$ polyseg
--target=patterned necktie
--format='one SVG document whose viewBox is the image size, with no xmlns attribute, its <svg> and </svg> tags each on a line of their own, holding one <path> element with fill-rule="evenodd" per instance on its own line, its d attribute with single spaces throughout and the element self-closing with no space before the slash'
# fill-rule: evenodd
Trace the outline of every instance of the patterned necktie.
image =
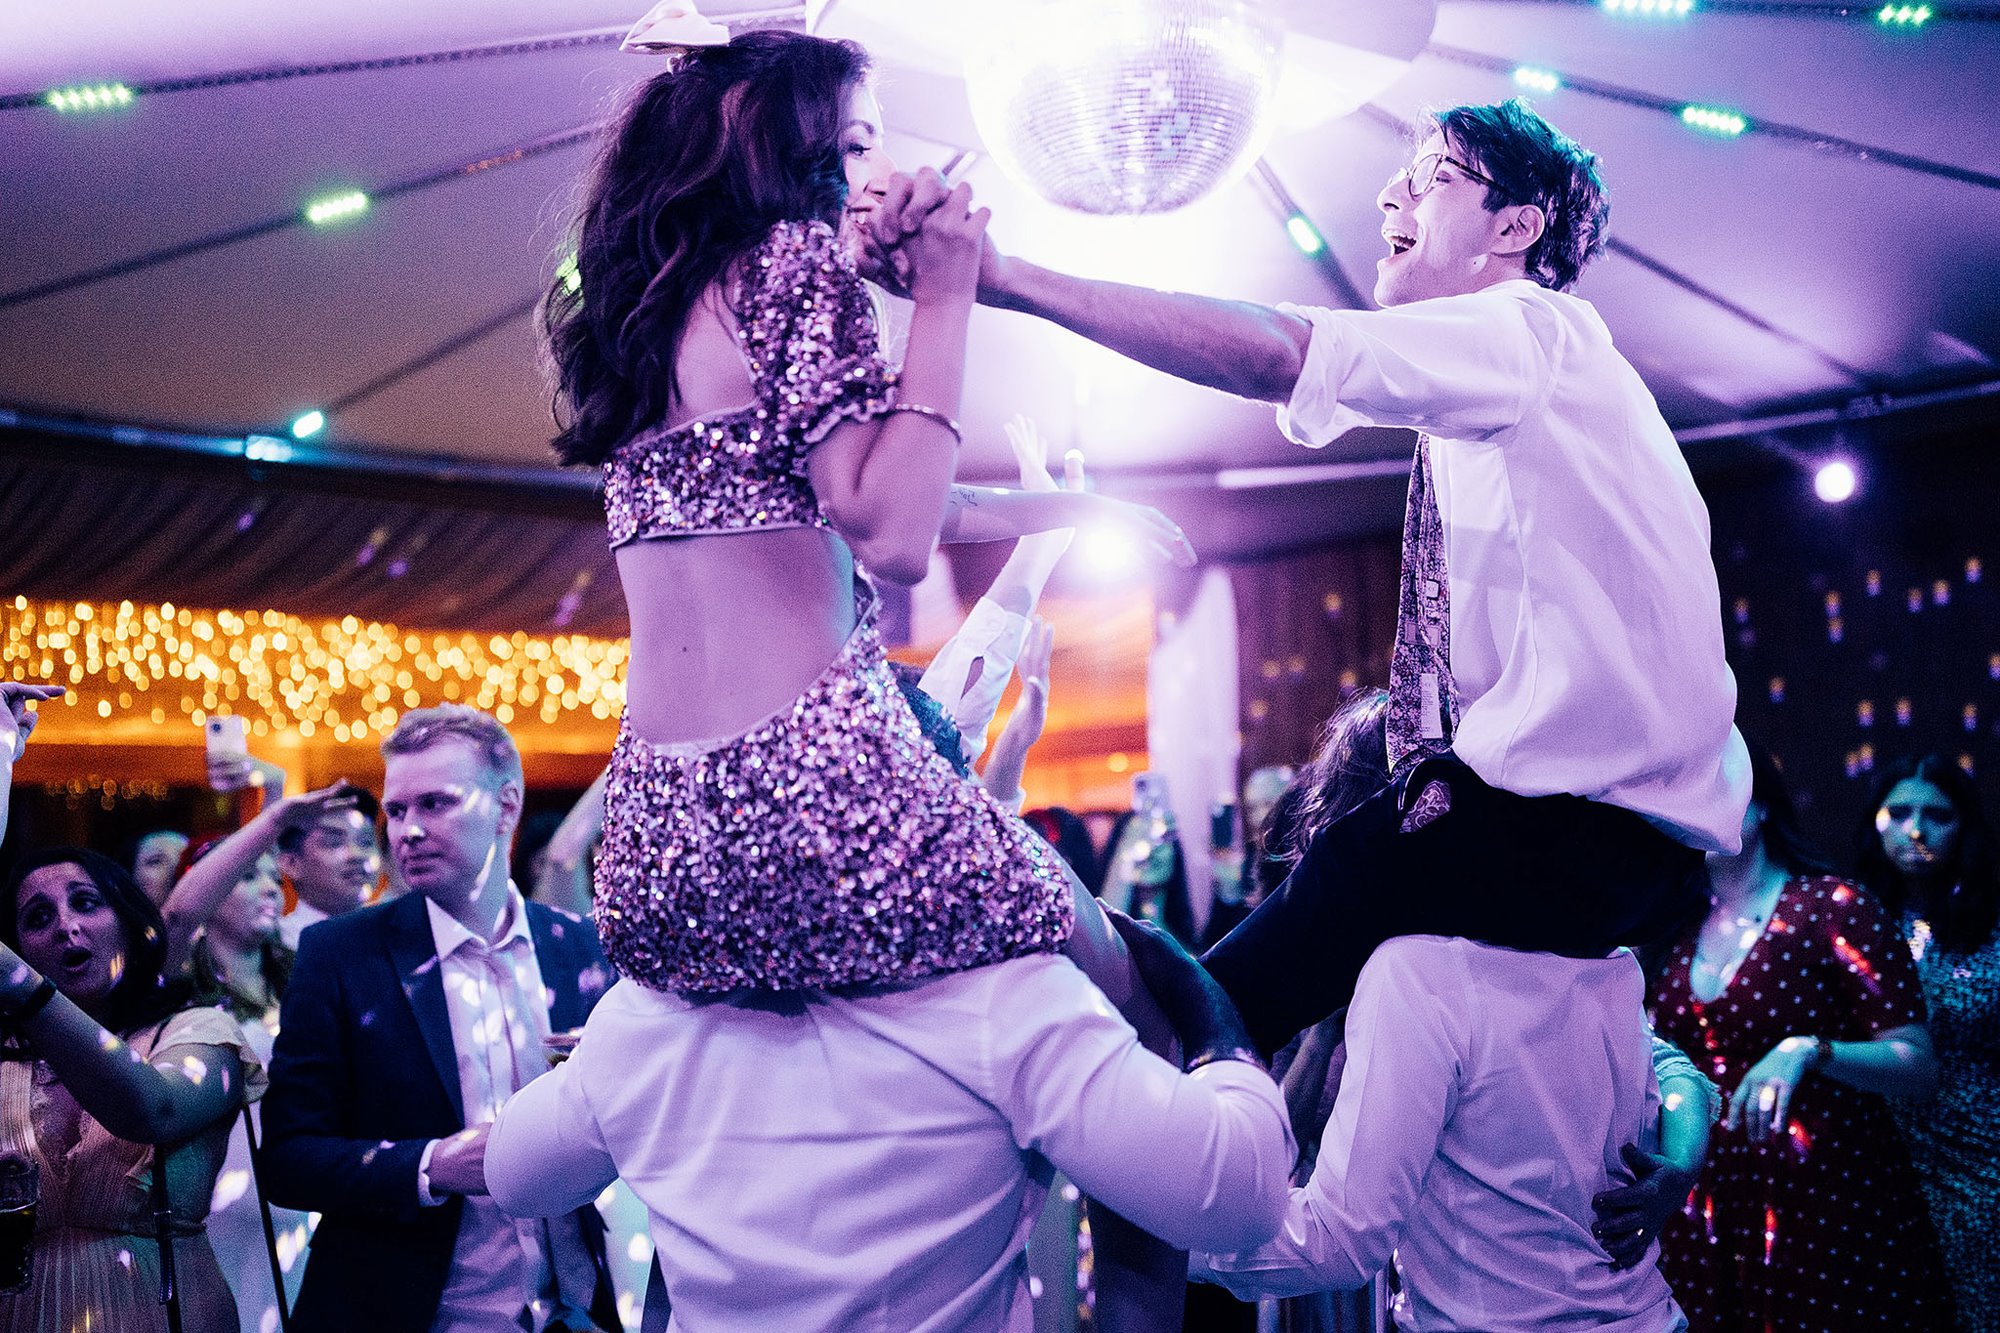
<svg viewBox="0 0 2000 1333">
<path fill-rule="evenodd" d="M 1449 590 L 1444 539 L 1432 481 L 1430 437 L 1419 434 L 1405 515 L 1397 634 L 1390 664 L 1390 694 L 1386 723 L 1388 755 L 1392 770 L 1401 768 L 1407 756 L 1421 759 L 1448 749 L 1456 726 L 1458 707 L 1450 670 Z"/>
</svg>

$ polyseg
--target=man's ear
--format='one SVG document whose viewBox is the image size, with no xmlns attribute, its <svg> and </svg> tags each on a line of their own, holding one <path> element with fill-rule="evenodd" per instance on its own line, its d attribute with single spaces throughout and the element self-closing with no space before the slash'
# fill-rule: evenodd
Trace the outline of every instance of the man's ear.
<svg viewBox="0 0 2000 1333">
<path fill-rule="evenodd" d="M 518 831 L 524 806 L 524 793 L 520 783 L 510 780 L 502 783 L 495 793 L 495 799 L 503 825 L 511 831 Z"/>
<path fill-rule="evenodd" d="M 1508 256 L 1525 254 L 1544 234 L 1546 227 L 1546 216 L 1538 205 L 1524 204 L 1504 207 L 1498 215 L 1501 223 L 1496 236 L 1494 253 Z"/>
</svg>

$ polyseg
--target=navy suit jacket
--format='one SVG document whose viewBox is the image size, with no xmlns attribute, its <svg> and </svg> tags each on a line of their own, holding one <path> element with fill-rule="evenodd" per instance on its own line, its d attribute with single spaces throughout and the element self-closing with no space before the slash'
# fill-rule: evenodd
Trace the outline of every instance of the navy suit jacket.
<svg viewBox="0 0 2000 1333">
<path fill-rule="evenodd" d="M 272 1203 L 321 1213 L 291 1327 L 299 1333 L 428 1333 L 444 1289 L 464 1203 L 458 1197 L 431 1208 L 418 1203 L 418 1169 L 425 1143 L 465 1129 L 456 1053 L 425 899 L 414 895 L 328 920 L 305 930 L 283 1007 L 263 1112 L 262 1178 Z M 555 1032 L 579 1027 L 614 978 L 590 922 L 529 901 L 527 918 Z M 604 1225 L 592 1207 L 578 1213 L 599 1279 L 590 1312 L 604 1329 L 620 1328 L 604 1253 Z"/>
</svg>

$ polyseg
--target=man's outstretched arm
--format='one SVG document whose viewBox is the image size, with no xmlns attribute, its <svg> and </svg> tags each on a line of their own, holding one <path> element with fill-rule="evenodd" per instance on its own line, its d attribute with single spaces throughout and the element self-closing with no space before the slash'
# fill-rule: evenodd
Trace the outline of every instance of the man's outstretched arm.
<svg viewBox="0 0 2000 1333">
<path fill-rule="evenodd" d="M 999 254 L 990 244 L 982 265 L 978 298 L 981 304 L 1038 316 L 1130 358 L 1181 379 L 1246 398 L 1274 402 L 1288 401 L 1301 372 L 1313 329 L 1304 318 L 1252 303 L 1158 290 L 1072 276 Z"/>
<path fill-rule="evenodd" d="M 1264 306 L 1075 277 L 1002 255 L 988 237 L 981 263 L 978 298 L 982 304 L 1041 317 L 1146 365 L 1191 382 L 1247 398 L 1276 402 L 1289 400 L 1303 366 L 1313 330 L 1306 320 Z M 865 223 L 860 258 L 864 275 L 895 291 L 900 287 L 896 248 L 943 198 L 944 183 L 932 173 L 891 176 Z"/>
</svg>

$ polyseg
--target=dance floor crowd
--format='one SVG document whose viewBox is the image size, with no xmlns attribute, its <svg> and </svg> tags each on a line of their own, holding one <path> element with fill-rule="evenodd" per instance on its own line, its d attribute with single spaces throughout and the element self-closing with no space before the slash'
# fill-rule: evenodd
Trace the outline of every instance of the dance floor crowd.
<svg viewBox="0 0 2000 1333">
<path fill-rule="evenodd" d="M 201 842 L 161 829 L 129 848 L 21 847 L 0 903 L 0 1330 L 817 1330 L 1242 1329 L 1761 1330 L 2000 1329 L 2000 878 L 1974 780 L 1936 756 L 1888 764 L 1851 847 L 1809 846 L 1774 758 L 1738 732 L 1704 503 L 1655 401 L 1574 282 L 1603 246 L 1608 207 L 1597 158 L 1519 101 L 1438 111 L 1376 200 L 1384 238 L 1371 311 L 1260 305 L 1085 280 L 1000 252 L 968 187 L 890 162 L 865 50 L 780 30 L 730 34 L 669 0 L 626 40 L 658 64 L 609 132 L 575 218 L 576 275 L 553 283 L 541 318 L 559 389 L 556 456 L 602 470 L 608 533 L 631 615 L 626 712 L 602 777 L 532 855 L 518 848 L 529 777 L 503 723 L 458 703 L 407 710 L 382 743 L 382 784 L 299 790 L 218 726 L 209 782 L 242 798 L 239 826 Z M 970 313 L 976 304 L 1050 321 L 1167 374 L 1273 406 L 1286 437 L 1315 448 L 1362 424 L 1416 430 L 1389 679 L 1351 694 L 1294 771 L 1251 774 L 1240 824 L 1214 829 L 1215 897 L 1192 901 L 1186 851 L 1157 778 L 1102 845 L 1073 812 L 1020 808 L 1048 704 L 1051 631 L 1035 606 L 1077 527 L 1119 525 L 1171 564 L 1197 560 L 1171 516 L 1094 491 L 1075 457 L 1052 467 L 1031 424 L 1012 428 L 1018 485 L 957 482 Z M 921 581 L 939 542 L 1001 542 L 1013 553 L 950 642 L 922 669 L 889 662 L 878 589 Z M 55 684 L 0 682 L 6 785 Z M 1030 1257 L 1029 1236 L 1053 1209 L 1060 1261 Z M 900 365 L 883 355 L 888 301 L 908 328 Z M 618 1268 L 651 1255 L 643 1294 Z"/>
</svg>

